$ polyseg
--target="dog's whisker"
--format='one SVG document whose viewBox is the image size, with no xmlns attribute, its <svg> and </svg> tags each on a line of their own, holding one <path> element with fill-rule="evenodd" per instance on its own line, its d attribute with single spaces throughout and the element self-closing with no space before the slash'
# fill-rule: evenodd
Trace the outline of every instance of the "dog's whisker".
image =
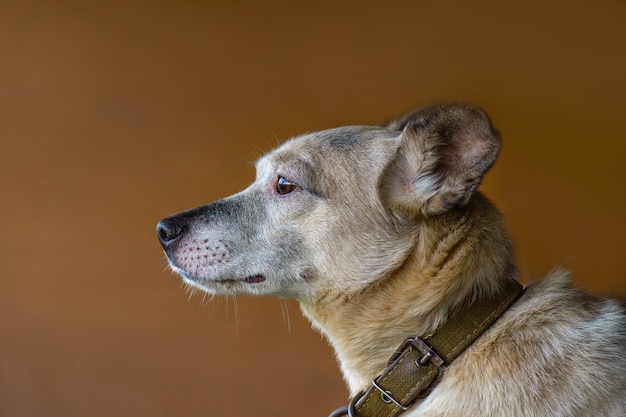
<svg viewBox="0 0 626 417">
<path fill-rule="evenodd" d="M 210 304 L 214 304 L 215 296 L 214 294 L 210 294 L 203 292 L 201 308 L 203 308 Z"/>
<path fill-rule="evenodd" d="M 288 303 L 283 299 L 279 299 L 283 321 L 283 324 L 287 325 L 288 333 L 291 334 L 291 328 L 290 315 Z"/>
<path fill-rule="evenodd" d="M 248 159 L 240 155 L 235 155 L 235 157 L 241 161 L 245 162 L 247 165 L 254 166 L 255 164 L 255 162 Z M 261 156 L 259 155 L 255 155 L 255 159 L 259 159 L 257 158 Z"/>
<path fill-rule="evenodd" d="M 238 301 L 236 295 L 233 295 L 233 300 L 234 318 L 235 322 L 236 334 L 239 334 L 239 316 Z"/>
<path fill-rule="evenodd" d="M 268 127 L 268 129 L 272 134 L 276 142 L 274 145 L 272 145 L 269 143 L 267 144 L 271 147 L 279 146 L 281 142 L 281 141 L 275 131 L 270 127 Z"/>
<path fill-rule="evenodd" d="M 207 304 L 207 293 L 203 292 L 201 297 L 200 308 L 204 308 Z"/>
<path fill-rule="evenodd" d="M 182 282 L 182 286 L 184 290 L 187 294 L 188 295 L 187 302 L 189 303 L 193 297 L 198 291 L 199 290 L 195 288 L 190 286 L 183 283 Z"/>
<path fill-rule="evenodd" d="M 252 153 L 255 161 L 257 160 L 267 152 L 257 146 L 252 146 Z M 254 162 L 249 162 L 253 165 L 254 165 Z"/>
<path fill-rule="evenodd" d="M 163 256 L 163 268 L 162 272 L 169 270 L 173 272 L 170 267 L 169 261 L 166 255 L 164 253 Z"/>
</svg>

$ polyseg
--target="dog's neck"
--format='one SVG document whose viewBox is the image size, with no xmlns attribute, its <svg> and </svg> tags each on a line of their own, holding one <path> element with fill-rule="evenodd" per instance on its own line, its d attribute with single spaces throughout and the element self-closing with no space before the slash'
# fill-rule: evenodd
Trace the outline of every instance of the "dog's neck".
<svg viewBox="0 0 626 417">
<path fill-rule="evenodd" d="M 484 197 L 477 195 L 469 205 L 463 209 L 439 218 L 421 222 L 409 256 L 405 260 L 401 267 L 391 272 L 374 286 L 353 293 L 343 292 L 333 297 L 325 297 L 324 302 L 301 303 L 303 312 L 328 339 L 333 346 L 352 395 L 366 388 L 385 367 L 390 356 L 405 338 L 432 333 L 446 320 L 450 311 L 470 297 L 476 297 L 497 291 L 502 280 L 510 278 L 515 272 L 508 238 L 502 227 L 499 213 Z"/>
</svg>

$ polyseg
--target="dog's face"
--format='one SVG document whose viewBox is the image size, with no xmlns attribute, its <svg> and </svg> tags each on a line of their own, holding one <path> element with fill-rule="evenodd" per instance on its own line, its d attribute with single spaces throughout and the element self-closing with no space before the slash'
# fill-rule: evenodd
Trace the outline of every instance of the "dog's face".
<svg viewBox="0 0 626 417">
<path fill-rule="evenodd" d="M 318 299 L 329 291 L 357 290 L 379 279 L 398 266 L 407 255 L 423 220 L 465 204 L 498 153 L 499 143 L 484 113 L 474 107 L 463 105 L 450 105 L 424 109 L 386 127 L 344 127 L 296 137 L 258 160 L 256 180 L 246 190 L 229 197 L 162 220 L 157 227 L 157 233 L 171 266 L 188 284 L 213 294 L 273 295 L 308 300 Z"/>
<path fill-rule="evenodd" d="M 189 284 L 215 294 L 267 294 L 300 298 L 314 296 L 316 285 L 329 286 L 329 282 L 323 283 L 325 277 L 344 274 L 348 280 L 369 276 L 376 277 L 388 266 L 387 253 L 395 247 L 381 248 L 381 257 L 361 256 L 373 247 L 379 247 L 398 238 L 393 233 L 393 217 L 384 206 L 379 196 L 379 178 L 398 148 L 400 133 L 380 128 L 346 127 L 295 138 L 260 159 L 256 164 L 257 178 L 246 190 L 227 198 L 166 219 L 161 222 L 159 233 L 171 266 Z"/>
</svg>

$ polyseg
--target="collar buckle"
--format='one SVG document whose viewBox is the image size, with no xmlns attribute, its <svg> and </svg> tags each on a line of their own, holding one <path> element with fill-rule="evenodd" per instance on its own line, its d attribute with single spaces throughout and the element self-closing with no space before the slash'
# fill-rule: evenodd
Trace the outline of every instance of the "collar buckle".
<svg viewBox="0 0 626 417">
<path fill-rule="evenodd" d="M 415 361 L 416 366 L 425 366 L 429 363 L 432 363 L 438 369 L 444 365 L 444 361 L 424 340 L 419 337 L 414 338 L 407 338 L 394 353 L 389 359 L 388 366 L 390 366 L 400 358 L 400 357 L 407 349 L 412 350 L 414 349 L 420 352 L 423 356 Z"/>
</svg>

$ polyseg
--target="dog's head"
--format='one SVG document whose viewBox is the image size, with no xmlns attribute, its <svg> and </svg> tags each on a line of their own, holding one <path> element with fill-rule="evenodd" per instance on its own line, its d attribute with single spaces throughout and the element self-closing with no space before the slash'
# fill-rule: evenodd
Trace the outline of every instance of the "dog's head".
<svg viewBox="0 0 626 417">
<path fill-rule="evenodd" d="M 448 211 L 462 209 L 470 200 L 482 177 L 493 164 L 499 151 L 500 142 L 485 113 L 476 107 L 465 104 L 450 104 L 421 109 L 384 127 L 349 126 L 296 137 L 261 158 L 257 163 L 257 179 L 244 191 L 224 199 L 163 219 L 157 226 L 157 234 L 173 270 L 180 274 L 186 283 L 213 294 L 237 294 L 274 295 L 304 300 L 322 297 L 325 291 L 354 291 L 371 284 L 399 266 L 408 255 L 420 230 L 419 225 Z"/>
</svg>

